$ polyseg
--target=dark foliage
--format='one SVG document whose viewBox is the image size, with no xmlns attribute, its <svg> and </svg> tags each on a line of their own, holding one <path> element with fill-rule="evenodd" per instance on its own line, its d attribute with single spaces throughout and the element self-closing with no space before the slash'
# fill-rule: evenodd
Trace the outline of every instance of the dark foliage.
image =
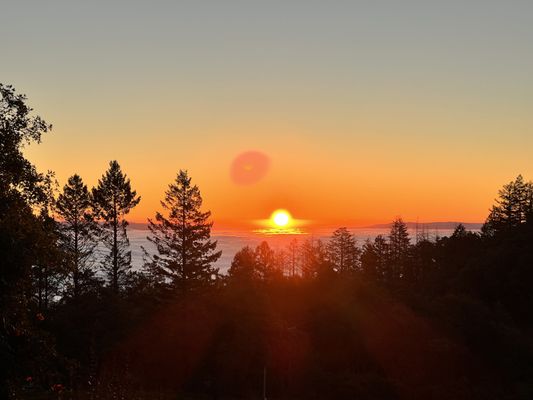
<svg viewBox="0 0 533 400">
<path fill-rule="evenodd" d="M 60 246 L 65 254 L 65 266 L 71 279 L 66 286 L 65 295 L 75 298 L 79 297 L 83 292 L 92 291 L 97 283 L 93 266 L 95 262 L 95 252 L 99 230 L 94 214 L 92 197 L 89 190 L 79 175 L 75 174 L 69 178 L 56 202 L 56 208 L 58 216 L 61 220 L 61 231 Z"/>
<path fill-rule="evenodd" d="M 167 214 L 166 216 L 159 212 L 156 213 L 155 221 L 149 219 L 149 228 L 152 234 L 148 238 L 156 247 L 158 254 L 151 256 L 145 251 L 147 257 L 150 261 L 147 265 L 153 279 L 160 286 L 179 292 L 186 292 L 211 284 L 219 272 L 211 265 L 221 257 L 221 252 L 216 250 L 217 242 L 210 240 L 210 235 L 212 224 L 209 220 L 211 213 L 201 211 L 202 197 L 197 186 L 191 184 L 191 180 L 186 171 L 180 170 L 174 182 L 170 184 L 164 199 L 161 203 Z"/>
<path fill-rule="evenodd" d="M 130 181 L 122 171 L 117 161 L 111 161 L 109 168 L 99 181 L 97 186 L 92 190 L 93 204 L 98 218 L 103 222 L 102 243 L 108 249 L 108 253 L 103 263 L 103 267 L 110 286 L 114 293 L 118 293 L 122 289 L 129 284 L 131 276 L 130 272 L 131 266 L 131 253 L 128 249 L 129 243 L 126 230 L 128 223 L 124 218 L 140 201 L 140 197 L 137 196 L 136 191 L 132 190 Z"/>
</svg>

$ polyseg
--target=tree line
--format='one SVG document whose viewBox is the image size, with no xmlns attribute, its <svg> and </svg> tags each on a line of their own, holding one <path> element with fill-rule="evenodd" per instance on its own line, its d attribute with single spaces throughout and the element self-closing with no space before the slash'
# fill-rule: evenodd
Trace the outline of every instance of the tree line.
<svg viewBox="0 0 533 400">
<path fill-rule="evenodd" d="M 23 154 L 24 145 L 39 141 L 52 127 L 30 110 L 26 99 L 10 86 L 0 85 L 0 392 L 2 398 L 142 399 L 165 398 L 267 398 L 500 399 L 529 399 L 533 394 L 533 290 L 533 184 L 520 176 L 503 187 L 480 232 L 469 232 L 460 224 L 451 236 L 430 240 L 425 234 L 412 239 L 403 220 L 392 221 L 390 233 L 359 244 L 347 228 L 336 229 L 328 240 L 294 240 L 284 249 L 272 249 L 266 241 L 254 248 L 246 246 L 236 253 L 227 274 L 221 274 L 213 264 L 222 256 L 211 236 L 211 213 L 203 210 L 200 191 L 186 171 L 180 170 L 166 192 L 159 211 L 148 221 L 149 239 L 155 246 L 154 254 L 144 251 L 144 269 L 132 271 L 126 216 L 141 200 L 118 163 L 113 160 L 95 187 L 91 189 L 74 173 L 56 196 L 53 173 L 40 173 Z"/>
</svg>

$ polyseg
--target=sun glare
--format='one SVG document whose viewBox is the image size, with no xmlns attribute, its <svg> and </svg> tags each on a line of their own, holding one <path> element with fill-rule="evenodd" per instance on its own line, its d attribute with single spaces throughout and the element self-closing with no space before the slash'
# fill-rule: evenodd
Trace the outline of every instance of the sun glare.
<svg viewBox="0 0 533 400">
<path fill-rule="evenodd" d="M 272 213 L 271 220 L 275 226 L 280 227 L 287 227 L 291 221 L 291 217 L 288 211 L 280 209 L 281 210 L 277 210 Z"/>
<path fill-rule="evenodd" d="M 255 233 L 266 235 L 296 235 L 307 234 L 298 227 L 305 223 L 305 221 L 296 219 L 293 218 L 289 211 L 282 209 L 277 209 L 271 214 L 269 219 L 257 220 L 255 221 L 262 228 L 252 231 Z"/>
</svg>

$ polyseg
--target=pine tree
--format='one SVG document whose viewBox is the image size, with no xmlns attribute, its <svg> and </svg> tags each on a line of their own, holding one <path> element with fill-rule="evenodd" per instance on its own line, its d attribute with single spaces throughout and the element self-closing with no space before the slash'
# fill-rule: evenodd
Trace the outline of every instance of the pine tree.
<svg viewBox="0 0 533 400">
<path fill-rule="evenodd" d="M 87 187 L 80 176 L 76 174 L 69 178 L 56 202 L 56 211 L 61 220 L 61 244 L 67 256 L 66 262 L 70 277 L 68 294 L 75 298 L 90 289 L 91 284 L 95 282 L 92 266 L 93 262 L 94 251 L 97 244 L 98 226 L 95 220 L 92 204 L 92 197 Z"/>
<path fill-rule="evenodd" d="M 128 249 L 129 245 L 126 229 L 128 222 L 123 218 L 140 202 L 140 197 L 137 196 L 136 191 L 132 190 L 130 181 L 122 171 L 117 161 L 111 161 L 109 169 L 98 182 L 98 186 L 92 190 L 94 206 L 98 216 L 103 222 L 103 228 L 102 233 L 103 243 L 109 251 L 102 264 L 103 268 L 113 292 L 117 293 L 127 284 L 131 267 L 131 253 Z"/>
<path fill-rule="evenodd" d="M 211 284 L 218 271 L 213 265 L 221 256 L 221 251 L 216 251 L 217 242 L 210 239 L 211 230 L 213 223 L 208 221 L 211 215 L 210 211 L 202 212 L 202 197 L 197 186 L 191 184 L 191 179 L 186 171 L 180 170 L 174 182 L 170 184 L 165 194 L 165 198 L 161 203 L 167 215 L 157 212 L 154 220 L 149 219 L 149 228 L 152 234 L 147 238 L 156 246 L 158 254 L 148 257 L 152 260 L 146 265 L 157 282 L 183 292 Z"/>
<path fill-rule="evenodd" d="M 378 259 L 378 255 L 375 247 L 373 242 L 367 239 L 362 248 L 361 261 L 361 268 L 363 273 L 370 279 L 379 280 L 380 276 L 379 275 Z"/>
<path fill-rule="evenodd" d="M 253 281 L 259 279 L 259 273 L 257 269 L 255 254 L 254 250 L 250 246 L 245 246 L 235 254 L 228 272 L 229 277 L 234 280 L 247 281 L 245 282 Z"/>
<path fill-rule="evenodd" d="M 293 277 L 297 275 L 297 271 L 299 263 L 299 249 L 298 240 L 296 239 L 292 239 L 289 244 L 288 246 L 289 266 L 289 275 Z"/>
<path fill-rule="evenodd" d="M 410 249 L 410 240 L 406 224 L 399 218 L 393 221 L 389 237 L 389 258 L 391 271 L 390 271 L 392 280 L 396 280 L 400 278 L 404 275 Z"/>
<path fill-rule="evenodd" d="M 300 248 L 301 257 L 302 263 L 301 262 L 302 270 L 302 276 L 305 278 L 311 278 L 315 276 L 318 269 L 317 266 L 317 254 L 316 254 L 314 241 L 312 238 L 304 240 Z"/>
<path fill-rule="evenodd" d="M 357 246 L 355 237 L 349 232 L 347 228 L 343 227 L 333 232 L 333 234 L 328 243 L 328 258 L 336 271 L 340 273 L 355 272 L 359 270 L 359 266 L 360 250 Z"/>
<path fill-rule="evenodd" d="M 377 264 L 376 265 L 378 277 L 382 282 L 386 278 L 388 269 L 389 251 L 389 245 L 386 239 L 383 235 L 379 235 L 375 237 L 373 245 L 374 251 L 376 255 L 376 260 Z"/>
<path fill-rule="evenodd" d="M 255 252 L 256 267 L 258 271 L 259 277 L 264 281 L 271 281 L 282 276 L 283 276 L 283 267 L 280 263 L 280 257 L 276 257 L 275 251 L 269 246 L 268 242 L 263 241 L 256 247 Z"/>
<path fill-rule="evenodd" d="M 496 203 L 492 208 L 488 217 L 482 229 L 483 233 L 488 235 L 492 235 L 498 232 L 514 227 L 531 220 L 533 215 L 533 183 L 524 181 L 523 177 L 520 174 L 515 180 L 507 184 L 499 191 Z"/>
</svg>

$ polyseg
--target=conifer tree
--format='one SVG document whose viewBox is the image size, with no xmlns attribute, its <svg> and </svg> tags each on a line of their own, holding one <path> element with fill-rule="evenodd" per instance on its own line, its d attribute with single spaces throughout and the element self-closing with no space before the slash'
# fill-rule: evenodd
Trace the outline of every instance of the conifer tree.
<svg viewBox="0 0 533 400">
<path fill-rule="evenodd" d="M 299 263 L 299 247 L 297 239 L 292 239 L 289 243 L 288 247 L 287 248 L 288 252 L 289 264 L 289 275 L 293 277 L 297 275 L 297 271 Z"/>
<path fill-rule="evenodd" d="M 170 184 L 161 203 L 166 215 L 160 212 L 156 213 L 155 220 L 149 219 L 149 228 L 152 234 L 148 238 L 156 247 L 158 254 L 149 257 L 150 261 L 147 266 L 156 282 L 175 289 L 181 292 L 185 292 L 211 284 L 218 271 L 213 265 L 221 256 L 221 251 L 216 251 L 217 242 L 210 239 L 210 235 L 213 222 L 209 222 L 211 211 L 201 211 L 203 201 L 199 188 L 191 183 L 191 179 L 186 171 L 180 170 L 174 182 Z"/>
<path fill-rule="evenodd" d="M 408 258 L 410 247 L 410 240 L 406 224 L 399 218 L 393 221 L 389 237 L 389 241 L 388 245 L 390 266 L 390 279 L 395 280 L 401 278 L 404 274 Z"/>
<path fill-rule="evenodd" d="M 111 161 L 109 168 L 99 181 L 97 187 L 92 190 L 94 206 L 98 216 L 103 222 L 102 236 L 104 245 L 109 251 L 104 260 L 102 266 L 112 289 L 116 294 L 127 284 L 131 267 L 131 253 L 126 230 L 128 223 L 124 218 L 140 201 L 135 190 L 132 190 L 130 181 L 122 171 L 117 161 Z"/>
<path fill-rule="evenodd" d="M 97 244 L 98 225 L 95 220 L 92 204 L 92 197 L 90 192 L 80 176 L 76 174 L 69 178 L 56 202 L 56 211 L 61 220 L 61 243 L 66 255 L 66 262 L 70 277 L 68 294 L 75 298 L 90 289 L 90 285 L 94 280 L 94 272 L 92 267 L 94 251 Z"/>
<path fill-rule="evenodd" d="M 377 272 L 379 279 L 383 281 L 385 278 L 388 270 L 387 265 L 389 258 L 389 249 L 390 247 L 386 239 L 383 235 L 377 235 L 374 240 L 373 247 L 376 257 L 376 263 Z"/>
<path fill-rule="evenodd" d="M 357 246 L 355 237 L 349 232 L 347 228 L 343 227 L 333 232 L 333 234 L 328 243 L 328 258 L 334 269 L 339 273 L 354 272 L 358 271 L 359 265 L 360 250 Z"/>
<path fill-rule="evenodd" d="M 255 252 L 255 257 L 256 267 L 258 271 L 259 277 L 264 281 L 270 281 L 274 279 L 283 275 L 282 266 L 279 261 L 280 261 L 280 257 L 276 257 L 275 251 L 269 246 L 268 242 L 263 241 L 256 247 Z"/>
<path fill-rule="evenodd" d="M 228 271 L 228 274 L 231 279 L 249 282 L 255 280 L 259 279 L 259 272 L 258 272 L 254 250 L 250 246 L 245 246 L 235 254 L 230 267 Z"/>
<path fill-rule="evenodd" d="M 488 235 L 492 235 L 496 233 L 519 225 L 527 221 L 531 221 L 533 216 L 533 183 L 524 181 L 523 177 L 520 174 L 515 180 L 503 186 L 498 194 L 499 196 L 491 210 L 489 215 L 482 229 L 483 233 Z"/>
<path fill-rule="evenodd" d="M 300 248 L 301 265 L 302 271 L 302 276 L 306 278 L 313 278 L 317 277 L 320 271 L 327 263 L 326 259 L 327 254 L 324 243 L 320 239 L 316 240 L 312 238 L 304 240 Z"/>
<path fill-rule="evenodd" d="M 301 261 L 302 271 L 302 276 L 305 278 L 312 278 L 316 275 L 317 267 L 317 255 L 315 250 L 315 246 L 313 238 L 304 240 L 300 248 Z"/>
<path fill-rule="evenodd" d="M 379 275 L 378 259 L 378 255 L 375 247 L 373 242 L 367 239 L 362 248 L 361 261 L 361 267 L 362 271 L 366 276 L 371 279 L 379 280 L 380 276 Z"/>
</svg>

